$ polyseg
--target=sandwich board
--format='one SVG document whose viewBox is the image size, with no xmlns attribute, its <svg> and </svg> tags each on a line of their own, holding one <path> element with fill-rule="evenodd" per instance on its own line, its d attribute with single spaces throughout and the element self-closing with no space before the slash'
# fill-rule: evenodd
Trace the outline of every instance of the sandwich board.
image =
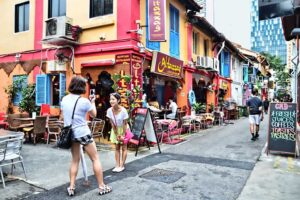
<svg viewBox="0 0 300 200">
<path fill-rule="evenodd" d="M 136 113 L 131 131 L 135 137 L 132 138 L 137 140 L 136 146 L 137 144 L 136 152 L 135 156 L 137 156 L 138 149 L 141 141 L 142 136 L 142 132 L 145 131 L 145 135 L 148 143 L 149 142 L 154 142 L 158 145 L 157 146 L 160 154 L 161 152 L 159 144 L 155 130 L 153 124 L 152 118 L 150 114 L 150 111 L 146 108 L 137 108 Z M 149 143 L 148 144 L 149 150 L 150 148 Z"/>
</svg>

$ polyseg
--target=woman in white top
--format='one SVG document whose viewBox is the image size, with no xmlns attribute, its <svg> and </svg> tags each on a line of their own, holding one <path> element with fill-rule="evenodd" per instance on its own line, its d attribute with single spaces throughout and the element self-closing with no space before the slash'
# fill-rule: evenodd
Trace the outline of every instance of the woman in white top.
<svg viewBox="0 0 300 200">
<path fill-rule="evenodd" d="M 121 100 L 121 96 L 117 93 L 113 93 L 111 94 L 110 95 L 110 102 L 111 106 L 112 107 L 107 110 L 107 116 L 110 120 L 110 122 L 112 126 L 112 128 L 110 136 L 110 141 L 115 144 L 116 148 L 115 149 L 115 157 L 116 163 L 115 168 L 111 171 L 116 172 L 120 172 L 124 170 L 125 168 L 125 163 L 127 156 L 127 144 L 126 144 L 122 142 L 122 138 L 124 138 L 127 127 L 127 124 L 128 114 L 126 109 L 120 105 Z M 120 150 L 122 146 L 122 157 Z"/>
<path fill-rule="evenodd" d="M 91 135 L 91 132 L 87 124 L 86 117 L 87 112 L 92 117 L 96 117 L 95 96 L 90 96 L 91 102 L 86 98 L 79 96 L 86 93 L 86 80 L 81 77 L 73 77 L 71 81 L 68 89 L 70 93 L 63 98 L 61 104 L 61 108 L 62 114 L 64 121 L 64 125 L 67 126 L 72 124 L 72 131 L 73 129 L 71 150 L 72 156 L 72 160 L 69 173 L 70 177 L 70 184 L 67 190 L 69 196 L 73 196 L 75 192 L 75 182 L 78 170 L 78 166 L 80 161 L 80 145 L 83 145 L 85 150 L 93 163 L 93 168 L 98 184 L 99 190 L 99 194 L 102 195 L 111 192 L 112 188 L 109 186 L 104 184 L 103 178 L 103 174 L 101 164 L 97 152 L 96 146 Z M 72 121 L 72 115 L 74 108 L 75 104 L 78 99 L 74 114 L 74 118 Z"/>
</svg>

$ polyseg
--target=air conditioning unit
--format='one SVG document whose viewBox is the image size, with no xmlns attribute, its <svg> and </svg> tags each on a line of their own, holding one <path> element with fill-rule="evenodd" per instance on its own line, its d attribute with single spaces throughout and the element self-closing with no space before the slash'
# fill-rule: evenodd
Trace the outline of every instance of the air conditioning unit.
<svg viewBox="0 0 300 200">
<path fill-rule="evenodd" d="M 207 64 L 206 68 L 209 69 L 211 69 L 212 70 L 214 66 L 213 63 L 213 59 L 210 57 L 205 57 L 206 61 L 206 66 Z"/>
<path fill-rule="evenodd" d="M 201 56 L 197 56 L 196 66 L 197 68 L 201 67 L 199 68 L 203 67 L 201 68 L 206 68 L 206 66 L 207 66 L 205 57 Z"/>
<path fill-rule="evenodd" d="M 44 22 L 46 22 L 46 34 L 44 39 L 48 39 L 59 38 L 61 37 L 73 40 L 72 33 L 72 19 L 68 17 L 64 16 L 59 16 L 61 17 L 56 17 L 48 19 Z"/>
<path fill-rule="evenodd" d="M 213 70 L 219 72 L 219 60 L 217 58 L 213 58 Z"/>
<path fill-rule="evenodd" d="M 52 61 L 47 61 L 47 71 L 50 72 L 62 71 L 66 71 L 66 69 L 67 63 L 65 62 L 60 62 L 56 60 L 50 60 Z"/>
</svg>

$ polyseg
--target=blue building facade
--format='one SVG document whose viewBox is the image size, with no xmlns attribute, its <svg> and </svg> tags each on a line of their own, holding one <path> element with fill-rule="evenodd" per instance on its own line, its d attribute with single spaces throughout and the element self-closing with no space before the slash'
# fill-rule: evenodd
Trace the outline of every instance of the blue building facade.
<svg viewBox="0 0 300 200">
<path fill-rule="evenodd" d="M 282 27 L 281 20 L 280 18 L 276 18 L 267 20 L 259 21 L 258 10 L 258 0 L 252 0 L 251 3 L 251 50 L 255 51 L 256 52 L 267 52 L 271 54 L 271 55 L 275 55 L 281 57 L 283 63 L 287 63 L 287 47 L 285 39 L 284 39 Z"/>
</svg>

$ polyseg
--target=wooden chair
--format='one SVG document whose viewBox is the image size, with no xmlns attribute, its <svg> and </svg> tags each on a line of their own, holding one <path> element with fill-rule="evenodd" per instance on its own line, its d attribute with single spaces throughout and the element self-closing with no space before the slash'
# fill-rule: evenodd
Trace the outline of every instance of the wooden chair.
<svg viewBox="0 0 300 200">
<path fill-rule="evenodd" d="M 36 144 L 36 139 L 37 135 L 44 135 L 46 131 L 47 120 L 47 116 L 37 116 L 32 127 L 23 128 L 23 130 L 25 134 L 29 134 L 29 138 L 31 138 L 31 132 L 33 136 L 33 143 Z"/>
<path fill-rule="evenodd" d="M 92 134 L 93 138 L 98 137 L 99 139 L 99 144 L 100 142 L 100 138 L 102 137 L 104 138 L 103 132 L 105 125 L 105 120 L 94 118 L 92 122 L 91 129 Z"/>
<path fill-rule="evenodd" d="M 182 123 L 181 126 L 183 130 L 188 129 L 188 132 L 190 135 L 193 127 L 195 130 L 195 125 L 193 123 L 191 118 L 187 118 L 183 117 L 182 119 Z"/>
<path fill-rule="evenodd" d="M 54 122 L 50 122 L 52 123 L 48 123 L 47 132 L 47 144 L 49 144 L 50 136 L 53 135 L 54 135 L 55 139 L 54 141 L 56 142 L 59 135 L 61 131 L 61 124 L 56 123 Z"/>
</svg>

